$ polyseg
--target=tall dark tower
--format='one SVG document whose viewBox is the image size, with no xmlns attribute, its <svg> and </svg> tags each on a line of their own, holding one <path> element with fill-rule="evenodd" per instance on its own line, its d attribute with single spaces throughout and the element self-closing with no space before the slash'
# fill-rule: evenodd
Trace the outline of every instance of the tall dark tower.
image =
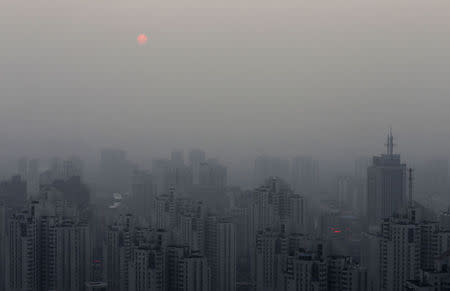
<svg viewBox="0 0 450 291">
<path fill-rule="evenodd" d="M 413 181 L 414 179 L 413 174 L 413 170 L 414 169 L 410 168 L 408 170 L 409 175 L 408 180 L 409 184 L 408 188 L 409 192 L 408 207 L 408 216 L 411 222 L 416 223 L 416 208 L 414 207 L 413 194 Z"/>
<path fill-rule="evenodd" d="M 386 218 L 391 216 L 396 212 L 406 206 L 406 165 L 401 162 L 399 154 L 394 154 L 393 149 L 394 145 L 393 140 L 392 131 L 390 128 L 386 145 L 387 149 L 386 154 L 373 157 L 372 165 L 368 167 L 367 174 L 368 179 L 367 184 L 368 189 L 367 210 L 369 222 L 370 225 L 378 225 L 380 219 Z"/>
<path fill-rule="evenodd" d="M 409 194 L 408 205 L 409 207 L 413 207 L 414 206 L 413 197 L 413 169 L 411 168 L 410 167 L 408 171 L 409 173 L 408 179 L 409 183 L 409 188 L 408 186 Z"/>
</svg>

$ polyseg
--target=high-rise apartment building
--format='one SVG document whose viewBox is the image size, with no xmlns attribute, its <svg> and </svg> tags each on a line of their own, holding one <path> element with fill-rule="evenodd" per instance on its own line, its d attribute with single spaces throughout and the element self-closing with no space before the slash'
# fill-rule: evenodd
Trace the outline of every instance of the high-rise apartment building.
<svg viewBox="0 0 450 291">
<path fill-rule="evenodd" d="M 292 159 L 291 174 L 291 181 L 293 190 L 298 193 L 307 197 L 311 197 L 319 189 L 317 189 L 319 181 L 319 165 L 317 161 L 310 157 L 306 156 L 299 156 Z"/>
<path fill-rule="evenodd" d="M 234 224 L 227 219 L 214 216 L 209 216 L 206 221 L 205 252 L 211 272 L 211 285 L 213 289 L 224 291 L 232 291 L 236 290 L 236 232 Z"/>
<path fill-rule="evenodd" d="M 30 198 L 37 195 L 39 193 L 40 185 L 39 162 L 39 160 L 37 159 L 28 160 L 25 156 L 18 161 L 18 172 L 22 180 L 26 181 L 26 187 L 27 197 Z"/>
<path fill-rule="evenodd" d="M 142 245 L 133 249 L 129 269 L 129 288 L 119 290 L 140 291 L 145 291 L 149 290 L 162 291 L 166 290 L 165 272 L 166 268 L 166 262 L 164 252 L 160 247 L 148 245 Z"/>
<path fill-rule="evenodd" d="M 206 257 L 201 256 L 194 254 L 185 257 L 179 262 L 178 290 L 183 291 L 206 291 L 211 290 L 210 283 L 209 268 Z"/>
<path fill-rule="evenodd" d="M 131 167 L 130 163 L 126 160 L 126 152 L 122 150 L 116 149 L 103 149 L 101 152 L 100 162 L 101 180 L 103 188 L 107 191 L 116 192 L 123 192 L 128 191 L 130 187 L 131 177 Z"/>
<path fill-rule="evenodd" d="M 195 149 L 190 151 L 189 156 L 189 165 L 191 169 L 193 178 L 193 184 L 197 186 L 200 182 L 200 164 L 206 161 L 206 155 L 204 151 L 197 149 Z"/>
<path fill-rule="evenodd" d="M 6 281 L 6 291 L 12 291 L 21 290 L 38 291 L 39 286 L 38 235 L 36 219 L 31 213 L 25 211 L 14 215 L 9 220 L 8 240 L 7 259 L 7 267 L 8 269 Z"/>
<path fill-rule="evenodd" d="M 393 154 L 393 137 L 390 130 L 387 140 L 387 153 L 373 157 L 372 165 L 367 170 L 367 186 L 368 192 L 367 209 L 369 225 L 378 225 L 381 219 L 390 217 L 402 208 L 406 206 L 406 165 L 401 162 L 399 154 Z"/>
<path fill-rule="evenodd" d="M 233 223 L 226 221 L 219 221 L 217 224 L 217 255 L 217 275 L 216 290 L 223 291 L 236 291 L 236 238 L 235 227 Z"/>
<path fill-rule="evenodd" d="M 285 290 L 292 291 L 302 290 L 309 291 L 323 291 L 327 290 L 327 264 L 325 260 L 312 253 L 297 251 L 293 256 L 289 256 L 287 260 L 285 276 L 286 288 Z"/>
<path fill-rule="evenodd" d="M 152 175 L 148 171 L 134 170 L 132 178 L 131 192 L 132 198 L 132 208 L 135 212 L 136 215 L 143 217 L 151 224 L 152 215 L 155 199 L 155 187 Z"/>
</svg>

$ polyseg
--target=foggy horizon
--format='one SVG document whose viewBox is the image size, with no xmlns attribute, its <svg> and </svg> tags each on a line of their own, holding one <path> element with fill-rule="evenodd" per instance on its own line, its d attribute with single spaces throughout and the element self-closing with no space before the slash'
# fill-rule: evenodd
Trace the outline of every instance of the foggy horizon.
<svg viewBox="0 0 450 291">
<path fill-rule="evenodd" d="M 1 155 L 43 154 L 48 147 L 60 152 L 95 151 L 104 147 L 124 148 L 131 154 L 156 156 L 167 153 L 173 148 L 202 148 L 216 156 L 241 156 L 283 153 L 287 155 L 305 154 L 325 157 L 365 155 L 380 151 L 388 127 L 392 125 L 398 144 L 397 151 L 411 156 L 449 156 L 450 130 L 444 125 L 450 121 L 447 109 L 450 104 L 449 85 L 446 79 L 450 43 L 445 36 L 450 32 L 447 22 L 450 5 L 444 1 L 378 1 L 371 3 L 348 1 L 341 3 L 283 1 L 278 4 L 267 1 L 250 2 L 188 1 L 173 4 L 162 1 L 101 2 L 73 1 L 58 3 L 47 1 L 23 2 L 6 0 L 0 4 L 0 32 L 3 38 L 0 56 L 1 136 Z M 147 44 L 140 46 L 135 42 L 139 32 L 149 35 Z"/>
</svg>

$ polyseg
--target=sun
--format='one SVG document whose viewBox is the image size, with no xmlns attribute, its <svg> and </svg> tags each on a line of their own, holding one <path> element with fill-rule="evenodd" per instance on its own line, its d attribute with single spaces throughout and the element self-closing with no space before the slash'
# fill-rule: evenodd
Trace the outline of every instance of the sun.
<svg viewBox="0 0 450 291">
<path fill-rule="evenodd" d="M 145 34 L 141 33 L 143 34 L 139 34 L 137 37 L 137 43 L 140 45 L 145 45 L 147 43 L 148 39 L 148 38 Z"/>
</svg>

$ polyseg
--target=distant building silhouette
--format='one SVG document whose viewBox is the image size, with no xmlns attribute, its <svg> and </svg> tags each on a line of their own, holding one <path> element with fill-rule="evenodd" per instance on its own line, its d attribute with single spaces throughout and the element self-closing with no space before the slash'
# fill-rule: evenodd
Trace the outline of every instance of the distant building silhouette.
<svg viewBox="0 0 450 291">
<path fill-rule="evenodd" d="M 206 161 L 206 155 L 204 151 L 197 149 L 195 149 L 190 151 L 189 156 L 189 165 L 191 169 L 193 177 L 193 184 L 197 186 L 200 182 L 200 164 Z"/>
<path fill-rule="evenodd" d="M 254 186 L 259 187 L 257 186 L 263 185 L 267 178 L 275 177 L 279 177 L 287 181 L 289 180 L 289 161 L 278 157 L 264 156 L 260 156 L 256 158 L 254 165 Z"/>
<path fill-rule="evenodd" d="M 311 197 L 316 193 L 319 181 L 319 167 L 318 162 L 310 157 L 304 156 L 299 156 L 292 159 L 291 174 L 291 181 L 293 190 L 297 193 L 299 193 L 307 197 Z"/>
<path fill-rule="evenodd" d="M 127 161 L 126 156 L 126 152 L 122 150 L 116 149 L 101 149 L 100 166 L 101 184 L 104 190 L 114 193 L 115 192 L 124 192 L 129 191 L 130 187 L 131 179 L 131 164 Z"/>
<path fill-rule="evenodd" d="M 367 209 L 369 225 L 377 225 L 382 219 L 390 217 L 396 212 L 406 205 L 406 165 L 401 162 L 399 154 L 393 154 L 393 139 L 392 132 L 389 131 L 386 144 L 387 150 L 386 154 L 373 157 L 372 165 L 367 170 L 367 183 L 368 190 Z"/>
</svg>

